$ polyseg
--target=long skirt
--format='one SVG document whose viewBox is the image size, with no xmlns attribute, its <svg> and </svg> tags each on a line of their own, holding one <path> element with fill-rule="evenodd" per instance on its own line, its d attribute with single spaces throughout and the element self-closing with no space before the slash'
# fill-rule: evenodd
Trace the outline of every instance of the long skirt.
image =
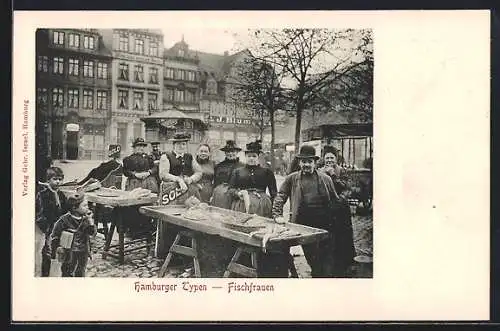
<svg viewBox="0 0 500 331">
<path fill-rule="evenodd" d="M 287 278 L 289 269 L 289 251 L 269 251 L 266 253 L 260 251 L 258 255 L 257 272 L 259 277 L 270 278 Z M 249 191 L 250 205 L 248 213 L 266 217 L 272 217 L 272 203 L 270 198 L 265 192 Z M 246 213 L 245 205 L 243 200 L 239 199 L 232 202 L 231 209 L 233 210 Z M 249 262 L 247 257 L 241 258 L 247 266 Z"/>
<path fill-rule="evenodd" d="M 146 234 L 151 232 L 151 219 L 139 213 L 138 208 L 131 208 L 130 211 L 126 213 L 126 217 L 125 222 L 127 227 L 134 237 L 135 234 Z M 128 192 L 136 188 L 142 188 L 152 190 L 150 191 L 154 193 L 158 193 L 158 185 L 156 180 L 154 176 L 150 176 L 144 179 L 130 178 L 127 180 L 126 189 Z"/>
<path fill-rule="evenodd" d="M 270 218 L 272 215 L 272 203 L 270 197 L 266 193 L 262 192 L 253 191 L 249 191 L 250 203 L 249 209 L 248 213 Z M 231 205 L 231 209 L 240 212 L 247 213 L 244 202 L 241 198 L 233 201 Z"/>
<path fill-rule="evenodd" d="M 222 183 L 214 188 L 213 192 L 212 197 L 211 205 L 221 208 L 227 209 L 231 209 L 231 205 L 232 199 L 231 197 L 227 192 L 230 186 L 226 183 Z"/>
<path fill-rule="evenodd" d="M 212 196 L 213 191 L 213 187 L 211 181 L 205 180 L 201 180 L 201 181 L 197 183 L 200 190 L 199 193 L 200 193 L 201 201 L 207 203 L 209 203 Z"/>
<path fill-rule="evenodd" d="M 133 178 L 129 178 L 127 181 L 126 187 L 126 191 L 130 191 L 136 188 L 140 188 L 147 189 L 151 190 L 151 192 L 156 193 L 158 193 L 158 184 L 156 179 L 154 176 L 150 176 L 143 179 Z"/>
</svg>

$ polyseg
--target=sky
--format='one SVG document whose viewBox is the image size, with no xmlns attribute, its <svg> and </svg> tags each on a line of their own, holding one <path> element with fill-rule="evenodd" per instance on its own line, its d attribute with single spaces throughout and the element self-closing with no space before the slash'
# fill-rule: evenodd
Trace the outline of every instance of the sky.
<svg viewBox="0 0 500 331">
<path fill-rule="evenodd" d="M 201 29 L 175 29 L 170 28 L 166 29 L 162 29 L 164 36 L 164 48 L 171 48 L 176 42 L 181 41 L 183 35 L 185 41 L 189 46 L 190 49 L 211 53 L 222 54 L 227 50 L 230 54 L 235 52 L 237 45 L 237 39 L 243 39 L 246 32 L 245 30 L 234 30 L 214 29 L 216 28 L 208 29 L 207 28 Z M 238 34 L 241 38 L 236 38 Z"/>
</svg>

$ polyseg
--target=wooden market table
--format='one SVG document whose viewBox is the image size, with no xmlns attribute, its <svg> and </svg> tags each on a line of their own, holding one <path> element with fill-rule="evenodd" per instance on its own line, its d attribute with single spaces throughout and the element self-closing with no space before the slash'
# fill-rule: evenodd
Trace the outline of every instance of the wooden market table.
<svg viewBox="0 0 500 331">
<path fill-rule="evenodd" d="M 117 258 L 122 265 L 124 262 L 125 253 L 145 248 L 149 250 L 152 246 L 152 238 L 148 237 L 125 242 L 125 235 L 124 216 L 127 212 L 129 207 L 138 207 L 146 205 L 151 205 L 156 203 L 158 198 L 156 194 L 152 193 L 148 196 L 138 198 L 130 197 L 129 192 L 121 190 L 106 188 L 101 188 L 91 192 L 85 192 L 85 196 L 88 201 L 96 204 L 105 205 L 113 207 L 110 229 L 106 235 L 106 240 L 102 255 L 104 259 L 108 256 Z M 120 242 L 116 245 L 110 245 L 116 228 Z M 61 187 L 60 189 L 64 194 L 75 192 L 75 187 Z M 128 248 L 124 247 L 141 242 L 146 242 L 146 244 L 138 247 Z M 118 253 L 109 250 L 118 248 Z"/>
<path fill-rule="evenodd" d="M 206 234 L 214 236 L 218 236 L 236 242 L 238 247 L 225 272 L 223 277 L 230 277 L 233 273 L 248 277 L 258 277 L 257 268 L 257 253 L 262 250 L 262 235 L 249 236 L 249 234 L 223 226 L 221 222 L 216 220 L 204 221 L 195 220 L 183 217 L 183 213 L 187 211 L 187 207 L 177 205 L 169 206 L 160 206 L 146 206 L 140 207 L 139 211 L 143 214 L 167 223 L 172 224 L 181 228 L 171 246 L 166 259 L 159 273 L 160 278 L 164 276 L 172 255 L 177 254 L 193 258 L 196 277 L 201 277 L 201 273 L 199 265 L 196 237 L 196 233 Z M 301 235 L 293 237 L 277 238 L 271 238 L 268 242 L 266 246 L 267 251 L 283 251 L 293 246 L 307 244 L 319 241 L 325 239 L 328 235 L 328 231 L 293 223 L 281 224 Z M 251 266 L 238 263 L 240 256 L 247 252 L 251 258 Z M 210 206 L 208 211 L 215 211 L 219 213 L 242 214 L 238 212 Z M 191 239 L 191 247 L 188 247 L 179 245 L 179 241 L 182 236 L 187 237 Z M 269 222 L 276 224 L 273 220 L 269 219 Z"/>
</svg>

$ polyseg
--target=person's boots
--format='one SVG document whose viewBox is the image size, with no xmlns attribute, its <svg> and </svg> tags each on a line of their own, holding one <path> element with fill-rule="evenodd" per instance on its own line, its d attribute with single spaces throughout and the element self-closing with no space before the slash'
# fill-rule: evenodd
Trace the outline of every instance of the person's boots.
<svg viewBox="0 0 500 331">
<path fill-rule="evenodd" d="M 51 260 L 49 256 L 45 254 L 43 254 L 42 257 L 41 276 L 44 277 L 49 277 L 51 264 Z"/>
</svg>

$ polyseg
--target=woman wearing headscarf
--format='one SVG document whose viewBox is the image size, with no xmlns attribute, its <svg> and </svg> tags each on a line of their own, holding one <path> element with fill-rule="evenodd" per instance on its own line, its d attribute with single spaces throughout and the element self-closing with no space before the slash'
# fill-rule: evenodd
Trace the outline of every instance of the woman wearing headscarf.
<svg viewBox="0 0 500 331">
<path fill-rule="evenodd" d="M 233 170 L 244 166 L 244 163 L 241 163 L 237 155 L 241 150 L 233 140 L 227 140 L 225 146 L 219 150 L 225 152 L 225 159 L 216 165 L 214 169 L 214 180 L 213 187 L 214 187 L 212 196 L 211 205 L 230 210 L 232 198 L 227 193 L 229 186 L 229 181 Z"/>
</svg>

